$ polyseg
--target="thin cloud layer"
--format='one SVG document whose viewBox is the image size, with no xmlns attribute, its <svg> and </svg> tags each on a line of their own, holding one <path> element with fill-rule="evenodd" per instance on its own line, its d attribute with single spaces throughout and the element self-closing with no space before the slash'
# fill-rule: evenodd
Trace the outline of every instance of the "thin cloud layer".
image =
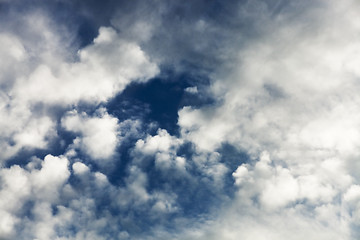
<svg viewBox="0 0 360 240">
<path fill-rule="evenodd" d="M 0 33 L 0 239 L 65 239 L 70 240 L 93 239 L 315 239 L 358 239 L 360 210 L 359 157 L 359 72 L 357 65 L 360 52 L 358 14 L 360 7 L 356 1 L 248 1 L 235 2 L 199 1 L 189 4 L 173 1 L 104 1 L 64 1 L 34 1 L 32 7 L 21 1 L 0 1 L 3 24 Z"/>
</svg>

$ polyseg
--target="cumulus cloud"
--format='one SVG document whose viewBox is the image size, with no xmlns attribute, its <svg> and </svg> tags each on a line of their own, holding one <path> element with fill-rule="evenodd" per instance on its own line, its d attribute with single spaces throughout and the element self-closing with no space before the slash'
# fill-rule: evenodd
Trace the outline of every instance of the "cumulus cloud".
<svg viewBox="0 0 360 240">
<path fill-rule="evenodd" d="M 359 237 L 360 196 L 359 177 L 359 106 L 358 61 L 359 5 L 354 0 L 301 2 L 256 0 L 233 3 L 198 1 L 189 5 L 172 1 L 145 3 L 138 1 L 109 1 L 111 16 L 96 16 L 97 3 L 91 1 L 85 8 L 82 0 L 73 5 L 66 1 L 59 4 L 72 14 L 77 14 L 96 27 L 105 22 L 111 25 L 99 27 L 97 36 L 79 50 L 73 44 L 75 29 L 56 23 L 46 9 L 28 10 L 21 16 L 15 11 L 6 14 L 0 34 L 0 170 L 0 239 L 170 239 L 355 239 Z M 108 101 L 121 101 L 114 98 L 131 84 L 135 84 L 128 94 L 139 86 L 146 88 L 146 82 L 157 75 L 172 81 L 188 81 L 182 77 L 172 80 L 172 72 L 198 76 L 206 76 L 206 80 L 196 79 L 180 87 L 185 99 L 189 95 L 212 99 L 211 103 L 178 105 L 178 132 L 159 128 L 152 123 L 146 124 L 137 116 L 124 116 L 120 105 L 107 109 Z M 225 144 L 235 148 L 234 153 L 226 153 Z M 83 10 L 70 12 L 69 7 L 79 7 Z M 128 104 L 139 104 L 141 97 Z M 60 147 L 49 148 L 58 142 Z"/>
<path fill-rule="evenodd" d="M 93 102 L 97 103 L 108 99 L 118 92 L 124 89 L 127 84 L 133 80 L 143 81 L 155 75 L 158 71 L 157 66 L 151 63 L 140 47 L 133 43 L 124 41 L 116 35 L 115 29 L 107 28 L 100 28 L 98 37 L 94 39 L 93 44 L 83 49 L 78 52 L 79 62 L 62 64 L 55 69 L 53 69 L 46 65 L 39 65 L 29 77 L 18 83 L 21 87 L 15 89 L 15 94 L 22 96 L 28 102 L 42 102 L 67 104 L 76 103 L 81 100 Z M 68 89 L 72 89 L 71 93 Z"/>
<path fill-rule="evenodd" d="M 84 164 L 80 162 L 77 162 L 73 164 L 72 167 L 73 170 L 75 175 L 81 175 L 85 174 L 89 172 L 89 168 Z"/>
<path fill-rule="evenodd" d="M 358 234 L 356 228 L 351 228 L 353 223 L 343 211 L 343 202 L 338 200 L 350 189 L 355 189 L 359 176 L 351 174 L 355 171 L 349 167 L 358 155 L 358 131 L 359 117 L 356 111 L 359 85 L 357 83 L 358 71 L 350 66 L 357 61 L 353 53 L 360 46 L 353 33 L 359 32 L 358 25 L 353 22 L 358 5 L 351 0 L 342 5 L 332 1 L 327 3 L 321 2 L 318 8 L 308 9 L 300 15 L 287 21 L 286 13 L 266 26 L 274 32 L 266 31 L 263 37 L 250 43 L 238 52 L 238 64 L 231 67 L 232 71 L 217 75 L 222 79 L 215 79 L 212 87 L 213 93 L 223 101 L 218 105 L 199 108 L 185 107 L 179 113 L 179 122 L 183 137 L 195 143 L 199 149 L 206 151 L 219 148 L 225 141 L 241 149 L 246 149 L 254 162 L 239 166 L 233 174 L 240 197 L 235 201 L 236 206 L 242 209 L 250 204 L 252 210 L 238 213 L 248 215 L 251 220 L 254 213 L 260 214 L 259 219 L 263 217 L 282 221 L 288 218 L 290 212 L 293 217 L 306 224 L 306 230 L 301 231 L 300 238 L 321 239 L 349 239 Z M 298 236 L 287 236 L 292 230 L 279 229 L 266 220 L 264 226 L 257 224 L 258 233 L 244 229 L 238 232 L 234 226 L 228 234 L 221 230 L 221 239 L 233 239 L 236 235 L 258 239 L 298 239 Z M 231 213 L 231 218 L 235 218 L 242 222 L 241 217 Z M 309 221 L 319 228 L 313 228 Z M 332 234 L 323 234 L 328 230 Z M 312 216 L 312 221 L 306 218 Z"/>
<path fill-rule="evenodd" d="M 335 149 L 342 152 L 354 150 L 354 146 L 357 136 L 355 128 L 358 117 L 352 109 L 356 108 L 356 104 L 351 96 L 355 96 L 357 85 L 355 80 L 357 75 L 356 70 L 352 70 L 347 67 L 354 60 L 349 51 L 344 50 L 343 40 L 349 41 L 345 48 L 356 49 L 357 41 L 351 34 L 347 35 L 350 29 L 355 32 L 359 29 L 347 18 L 343 18 L 335 24 L 329 24 L 330 18 L 340 13 L 334 10 L 336 4 L 332 3 L 328 6 L 324 6 L 319 10 L 309 10 L 292 24 L 287 24 L 281 21 L 273 23 L 274 33 L 252 43 L 238 53 L 239 68 L 234 68 L 232 72 L 218 80 L 214 79 L 213 92 L 225 101 L 220 106 L 205 108 L 197 110 L 187 107 L 180 111 L 179 123 L 182 127 L 184 132 L 189 131 L 188 137 L 198 143 L 199 147 L 212 149 L 217 146 L 223 141 L 229 141 L 248 144 L 245 149 L 254 145 L 274 147 L 272 145 L 288 146 L 293 143 L 299 146 L 322 149 Z M 304 30 L 303 23 L 307 24 L 308 19 L 318 20 L 313 24 L 318 26 Z M 331 30 L 340 29 L 340 25 L 349 26 L 340 30 L 343 34 L 332 35 Z M 322 20 L 318 17 L 321 12 Z"/>
<path fill-rule="evenodd" d="M 105 174 L 98 172 L 91 172 L 91 168 L 77 159 L 74 150 L 80 150 L 93 159 L 110 159 L 114 154 L 120 137 L 137 134 L 138 120 L 126 120 L 118 125 L 118 119 L 108 114 L 105 108 L 99 108 L 99 104 L 104 104 L 132 82 L 145 82 L 156 75 L 159 70 L 137 43 L 122 38 L 115 29 L 108 27 L 100 27 L 98 36 L 87 46 L 75 52 L 72 43 L 71 29 L 53 21 L 45 8 L 24 10 L 22 15 L 10 7 L 10 12 L 6 12 L 0 34 L 1 75 L 0 80 L 0 160 L 3 167 L 0 172 L 1 183 L 0 190 L 1 210 L 0 239 L 101 239 L 99 232 L 111 224 L 105 214 L 98 219 L 93 212 L 98 207 L 100 194 L 95 196 L 90 192 L 88 197 L 82 197 L 70 179 L 88 179 L 94 186 L 84 186 L 103 194 L 99 189 L 112 188 Z M 73 144 L 67 148 L 66 155 L 55 156 L 48 154 L 42 160 L 34 156 L 16 155 L 24 149 L 33 155 L 35 149 L 41 149 L 46 153 L 54 151 L 48 147 L 55 141 L 65 144 L 58 132 L 64 129 L 74 133 L 76 137 Z M 87 104 L 97 110 L 95 115 L 88 115 L 76 110 L 80 104 Z M 75 219 L 79 219 L 83 215 L 86 219 L 78 225 L 74 237 L 70 233 Z M 74 199 L 79 197 L 90 205 L 78 211 L 79 206 Z M 87 220 L 95 230 L 86 232 L 83 228 Z M 10 164 L 6 168 L 7 161 L 14 157 L 19 165 Z M 128 237 L 126 231 L 120 231 L 119 237 L 123 239 Z M 124 190 L 123 197 L 129 194 L 132 185 L 130 180 L 128 190 Z M 108 239 L 114 231 L 101 238 Z M 125 129 L 132 131 L 118 133 Z M 72 172 L 68 167 L 72 162 Z"/>
<path fill-rule="evenodd" d="M 184 90 L 189 93 L 194 94 L 198 93 L 198 90 L 196 86 L 192 87 L 189 87 Z"/>
<path fill-rule="evenodd" d="M 0 175 L 2 182 L 0 193 L 2 205 L 1 210 L 4 214 L 5 217 L 1 225 L 0 234 L 2 238 L 9 239 L 16 235 L 15 224 L 21 224 L 21 221 L 27 221 L 26 219 L 22 219 L 22 212 L 27 210 L 26 207 L 26 203 L 33 201 L 37 204 L 46 204 L 49 208 L 51 204 L 57 204 L 59 200 L 59 195 L 69 177 L 70 173 L 68 169 L 68 160 L 63 157 L 55 157 L 51 155 L 47 155 L 41 165 L 41 169 L 31 169 L 27 170 L 16 165 L 8 169 L 2 169 Z M 38 237 L 41 239 L 45 239 L 49 237 L 47 231 L 51 231 L 51 227 L 45 226 L 46 231 L 33 229 L 35 232 L 35 236 L 46 234 L 47 237 Z M 37 210 L 41 215 L 48 214 L 46 211 L 42 213 L 40 205 L 39 208 L 34 208 L 35 213 Z"/>
<path fill-rule="evenodd" d="M 70 171 L 69 160 L 64 156 L 56 157 L 48 154 L 44 159 L 39 161 L 39 165 L 30 164 L 24 167 L 16 165 L 0 171 L 0 176 L 2 184 L 0 190 L 1 213 L 3 213 L 0 226 L 0 238 L 5 239 L 21 238 L 26 239 L 38 239 L 42 240 L 55 238 L 66 239 L 111 239 L 115 236 L 125 240 L 129 235 L 126 230 L 126 226 L 133 225 L 128 229 L 135 237 L 142 234 L 135 230 L 143 226 L 136 222 L 140 219 L 135 216 L 123 217 L 129 211 L 135 214 L 142 214 L 141 220 L 143 225 L 147 218 L 160 220 L 165 216 L 177 211 L 176 195 L 167 193 L 160 190 L 152 192 L 148 191 L 148 175 L 136 166 L 130 167 L 125 182 L 125 186 L 116 186 L 109 182 L 107 176 L 100 172 L 91 170 L 89 166 L 81 162 L 74 162 Z M 108 204 L 105 211 L 98 207 L 104 203 Z"/>
<path fill-rule="evenodd" d="M 186 161 L 184 157 L 177 156 L 177 149 L 182 145 L 182 140 L 175 137 L 169 135 L 167 131 L 163 129 L 159 129 L 156 136 L 147 136 L 146 140 L 139 139 L 136 143 L 134 151 L 135 156 L 139 156 L 144 155 L 144 157 L 149 156 L 155 156 L 155 166 L 161 169 L 165 169 L 173 167 L 180 169 L 185 169 Z"/>
<path fill-rule="evenodd" d="M 97 111 L 99 116 L 91 117 L 84 113 L 79 115 L 76 111 L 74 112 L 69 112 L 62 120 L 62 125 L 66 130 L 75 132 L 81 135 L 74 140 L 73 148 L 79 148 L 91 157 L 95 159 L 108 159 L 114 155 L 118 142 L 118 119 L 113 117 L 106 113 L 105 109 L 101 109 Z"/>
<path fill-rule="evenodd" d="M 75 53 L 70 46 L 70 38 L 59 37 L 59 34 L 66 36 L 70 34 L 60 26 L 55 26 L 47 14 L 39 10 L 28 13 L 12 23 L 5 22 L 5 29 L 1 31 L 0 38 L 1 46 L 0 53 L 4 62 L 1 66 L 1 113 L 2 117 L 0 121 L 2 160 L 12 156 L 24 147 L 39 148 L 46 148 L 48 141 L 55 133 L 56 121 L 48 109 L 55 105 L 61 105 L 68 108 L 81 102 L 86 102 L 92 104 L 98 104 L 106 101 L 120 92 L 131 82 L 135 81 L 144 82 L 158 73 L 158 66 L 151 62 L 149 58 L 137 44 L 122 39 L 114 29 L 110 27 L 99 28 L 99 34 L 91 44 Z M 28 27 L 20 34 L 14 31 L 19 25 L 21 29 L 23 24 Z M 43 106 L 43 112 L 34 111 L 35 106 Z M 33 21 L 33 25 L 28 24 Z"/>
</svg>

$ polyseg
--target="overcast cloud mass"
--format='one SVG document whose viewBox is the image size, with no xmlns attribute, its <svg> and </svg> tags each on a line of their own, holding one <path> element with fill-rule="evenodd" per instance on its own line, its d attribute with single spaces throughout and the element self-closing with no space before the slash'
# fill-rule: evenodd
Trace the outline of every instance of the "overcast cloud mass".
<svg viewBox="0 0 360 240">
<path fill-rule="evenodd" d="M 173 239 L 182 240 L 355 240 L 360 238 L 360 3 L 356 0 L 296 0 L 183 1 L 161 0 L 140 1 L 90 0 L 0 0 L 0 240 L 51 240 Z"/>
</svg>

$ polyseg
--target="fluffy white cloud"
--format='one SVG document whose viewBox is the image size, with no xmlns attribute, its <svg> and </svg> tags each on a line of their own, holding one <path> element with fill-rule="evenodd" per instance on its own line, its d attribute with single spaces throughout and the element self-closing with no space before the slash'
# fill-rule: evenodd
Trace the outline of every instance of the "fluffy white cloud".
<svg viewBox="0 0 360 240">
<path fill-rule="evenodd" d="M 355 239 L 350 224 L 356 222 L 355 217 L 357 213 L 359 192 L 358 185 L 351 185 L 350 179 L 345 180 L 333 179 L 329 179 L 327 175 L 329 170 L 337 172 L 341 177 L 345 170 L 339 161 L 335 163 L 326 163 L 318 168 L 314 168 L 313 176 L 298 176 L 292 171 L 284 166 L 276 165 L 267 152 L 263 152 L 257 161 L 239 166 L 233 175 L 238 190 L 230 206 L 226 205 L 221 209 L 220 214 L 203 222 L 194 222 L 193 227 L 182 233 L 175 239 L 224 239 L 228 240 L 235 239 L 288 239 L 292 240 L 309 239 Z M 317 182 L 307 183 L 303 177 L 315 178 Z M 339 201 L 339 197 L 345 192 L 343 199 Z M 346 187 L 341 184 L 348 181 Z M 313 189 L 303 190 L 309 187 Z M 350 217 L 349 212 L 354 216 Z"/>
<path fill-rule="evenodd" d="M 144 81 L 152 77 L 159 72 L 156 65 L 152 63 L 138 45 L 122 40 L 112 28 L 100 28 L 98 37 L 94 39 L 94 43 L 78 51 L 79 61 L 71 63 L 65 62 L 55 68 L 44 64 L 40 64 L 29 77 L 17 82 L 18 86 L 15 87 L 14 94 L 21 96 L 27 102 L 39 102 L 69 104 L 76 103 L 81 100 L 95 103 L 106 100 L 112 97 L 117 93 L 124 89 L 126 85 L 132 81 Z"/>
<path fill-rule="evenodd" d="M 85 174 L 89 172 L 89 168 L 83 163 L 79 162 L 77 162 L 72 165 L 73 172 L 74 170 L 75 175 L 80 175 Z"/>
<path fill-rule="evenodd" d="M 301 151 L 305 149 L 317 149 L 333 151 L 339 151 L 344 154 L 355 151 L 359 136 L 356 129 L 359 118 L 357 111 L 357 94 L 359 86 L 356 80 L 358 74 L 357 69 L 346 67 L 357 60 L 352 53 L 358 49 L 360 45 L 352 32 L 358 32 L 359 28 L 350 17 L 342 17 L 341 11 L 346 11 L 348 15 L 355 16 L 354 10 L 347 10 L 333 2 L 327 6 L 322 6 L 320 10 L 309 10 L 290 23 L 286 21 L 273 22 L 270 26 L 275 32 L 267 34 L 260 39 L 249 44 L 238 53 L 239 67 L 234 67 L 232 71 L 214 80 L 213 91 L 219 98 L 223 99 L 223 103 L 219 106 L 194 109 L 187 107 L 180 111 L 179 123 L 182 127 L 185 137 L 194 141 L 200 147 L 204 149 L 215 149 L 222 141 L 229 141 L 234 144 L 255 151 L 258 155 L 260 148 L 292 149 L 294 151 Z M 314 23 L 314 27 L 310 24 L 306 32 L 302 23 L 307 24 L 310 18 Z M 340 21 L 330 24 L 331 20 L 335 15 Z M 333 31 L 338 33 L 332 36 Z M 346 46 L 342 43 L 347 40 Z"/>
<path fill-rule="evenodd" d="M 134 81 L 143 82 L 156 75 L 159 71 L 157 65 L 151 62 L 149 58 L 137 44 L 123 39 L 114 29 L 103 27 L 99 29 L 99 34 L 92 43 L 75 53 L 71 45 L 72 39 L 68 31 L 52 22 L 47 14 L 39 10 L 24 14 L 13 21 L 4 23 L 5 27 L 0 33 L 0 56 L 1 70 L 0 82 L 1 86 L 0 95 L 0 134 L 1 162 L 10 157 L 23 148 L 46 148 L 49 140 L 55 136 L 56 116 L 48 110 L 51 106 L 60 105 L 66 107 L 75 106 L 80 102 L 95 104 L 106 101 L 120 92 L 130 83 Z M 18 27 L 24 30 L 20 33 L 15 31 Z M 36 110 L 39 106 L 41 110 Z"/>
<path fill-rule="evenodd" d="M 58 238 L 58 234 L 57 229 L 61 229 L 63 225 L 67 225 L 72 219 L 72 211 L 62 206 L 57 206 L 57 213 L 54 217 L 52 206 L 47 202 L 37 202 L 32 211 L 33 216 L 34 215 L 35 221 L 28 222 L 28 228 L 31 228 L 31 231 L 34 237 L 34 239 L 43 240 L 49 239 Z"/>
<path fill-rule="evenodd" d="M 224 187 L 224 178 L 227 173 L 229 173 L 229 170 L 225 164 L 220 162 L 221 155 L 217 152 L 208 151 L 198 151 L 190 150 L 192 156 L 179 155 L 178 150 L 187 143 L 184 139 L 171 136 L 165 129 L 158 129 L 157 134 L 153 136 L 148 135 L 145 139 L 139 139 L 136 143 L 134 148 L 132 151 L 133 163 L 140 166 L 147 165 L 153 161 L 156 169 L 161 171 L 165 175 L 177 178 L 181 181 L 185 179 L 195 182 L 194 184 L 198 184 L 203 181 L 215 191 L 220 190 Z M 199 180 L 197 174 L 201 174 L 202 178 L 203 179 Z"/>
<path fill-rule="evenodd" d="M 59 190 L 65 183 L 70 175 L 68 168 L 69 161 L 65 158 L 56 157 L 49 155 L 47 155 L 44 160 L 42 164 L 42 168 L 39 170 L 34 170 L 30 176 L 36 196 L 42 199 L 46 199 L 50 203 L 58 200 L 59 196 Z"/>
<path fill-rule="evenodd" d="M 184 90 L 189 93 L 194 94 L 198 93 L 198 91 L 197 86 L 192 86 L 194 87 L 189 87 L 185 89 Z"/>
<path fill-rule="evenodd" d="M 269 21 L 262 37 L 249 43 L 237 53 L 237 62 L 229 63 L 225 71 L 220 69 L 214 75 L 212 87 L 213 94 L 219 100 L 218 104 L 199 108 L 185 107 L 179 113 L 179 123 L 183 137 L 197 145 L 198 151 L 214 151 L 220 147 L 222 143 L 229 143 L 250 154 L 252 163 L 242 165 L 233 173 L 239 196 L 234 203 L 240 210 L 227 216 L 235 221 L 244 223 L 247 218 L 253 221 L 259 220 L 255 227 L 239 231 L 233 226 L 225 230 L 218 224 L 220 233 L 216 233 L 214 238 L 231 239 L 238 237 L 257 239 L 351 239 L 360 231 L 356 228 L 350 229 L 354 222 L 343 211 L 342 195 L 351 200 L 359 180 L 358 166 L 355 162 L 359 155 L 360 137 L 358 127 L 360 123 L 359 113 L 359 71 L 354 67 L 359 60 L 354 53 L 360 51 L 360 44 L 356 35 L 360 32 L 360 28 L 357 23 L 359 6 L 355 1 L 347 1 L 341 4 L 335 1 L 324 2 L 320 1 L 318 7 L 304 10 L 301 14 L 289 19 L 287 13 L 282 14 L 276 19 Z M 270 221 L 276 221 L 283 227 L 291 215 L 295 220 L 289 222 L 290 227 L 286 229 L 273 225 Z M 296 231 L 292 228 L 297 224 L 304 225 L 306 230 Z M 259 156 L 265 151 L 269 157 Z M 220 218 L 219 222 L 225 221 L 231 226 L 228 221 Z M 293 230 L 294 236 L 289 235 Z"/>
<path fill-rule="evenodd" d="M 192 219 L 182 216 L 174 221 L 183 232 L 176 234 L 154 228 L 154 239 L 317 239 L 357 239 L 360 234 L 359 227 L 360 212 L 359 163 L 360 127 L 358 69 L 360 46 L 358 35 L 360 31 L 359 5 L 354 1 L 318 1 L 310 7 L 289 4 L 284 12 L 275 10 L 267 3 L 255 0 L 244 4 L 232 5 L 238 14 L 247 15 L 254 23 L 256 37 L 246 42 L 245 34 L 222 32 L 220 23 L 204 16 L 192 16 L 172 25 L 164 22 L 164 28 L 160 28 L 161 18 L 175 9 L 184 10 L 176 4 L 161 8 L 162 4 L 156 4 L 158 12 L 147 21 L 139 18 L 144 8 L 138 7 L 135 15 L 112 23 L 123 31 L 119 33 L 111 27 L 100 27 L 98 36 L 87 46 L 76 53 L 71 51 L 67 32 L 56 26 L 41 11 L 18 18 L 31 30 L 15 32 L 10 27 L 0 33 L 0 162 L 4 161 L 22 149 L 46 148 L 50 139 L 56 137 L 57 123 L 77 136 L 65 156 L 47 155 L 44 160 L 32 158 L 25 167 L 15 166 L 0 169 L 0 239 L 133 239 L 132 233 L 140 232 L 144 222 L 162 220 L 169 214 L 183 213 L 179 203 L 187 198 L 173 193 L 174 182 L 194 184 L 193 188 L 206 184 L 206 190 L 219 194 L 218 199 L 228 199 L 215 213 L 211 212 Z M 157 61 L 177 63 L 188 57 L 190 64 L 203 59 L 203 68 L 214 66 L 210 79 L 211 89 L 198 92 L 196 86 L 184 90 L 189 93 L 201 95 L 210 91 L 216 103 L 197 107 L 185 107 L 179 111 L 180 137 L 175 137 L 160 128 L 154 136 L 139 133 L 140 120 L 126 120 L 120 123 L 103 108 L 91 115 L 75 110 L 79 104 L 84 102 L 96 108 L 119 93 L 131 82 L 143 82 L 156 75 L 159 70 L 138 43 L 158 57 Z M 138 138 L 121 170 L 122 178 L 97 171 L 77 158 L 76 150 L 80 150 L 94 160 L 107 160 L 114 156 L 120 141 L 129 137 Z M 238 166 L 232 173 L 235 186 L 229 186 L 230 163 L 220 153 L 224 142 L 250 154 L 249 161 Z M 231 41 L 198 41 L 210 36 L 214 39 L 230 37 Z M 51 112 L 54 105 L 60 106 L 65 114 Z M 228 187 L 234 190 L 234 197 L 224 194 Z M 170 37 L 159 44 L 153 42 L 165 35 Z M 169 26 L 182 34 L 168 34 Z M 159 183 L 153 178 L 156 173 L 165 184 Z M 241 21 L 225 18 L 230 25 Z M 188 36 L 198 36 L 194 41 L 188 43 Z M 190 150 L 187 154 L 179 155 L 180 150 Z M 195 149 L 180 149 L 188 144 Z M 185 29 L 189 18 L 193 24 Z M 187 190 L 176 189 L 183 195 Z M 163 51 L 168 51 L 168 55 L 160 56 Z M 197 197 L 196 204 L 203 204 Z"/>
<path fill-rule="evenodd" d="M 269 211 L 275 211 L 282 208 L 297 205 L 301 206 L 303 204 L 313 207 L 320 206 L 332 203 L 335 204 L 342 204 L 338 202 L 339 194 L 343 194 L 352 184 L 353 180 L 350 175 L 346 174 L 346 170 L 343 163 L 337 159 L 327 159 L 318 166 L 314 166 L 307 174 L 301 172 L 300 174 L 293 170 L 276 164 L 270 159 L 268 153 L 263 153 L 258 161 L 253 167 L 247 164 L 240 165 L 232 175 L 235 179 L 235 183 L 239 188 L 238 194 L 244 203 L 254 204 L 253 199 L 257 199 L 260 208 Z M 334 176 L 338 176 L 336 179 Z"/>
<path fill-rule="evenodd" d="M 138 168 L 134 166 L 129 170 L 129 176 L 124 187 L 117 187 L 112 185 L 104 174 L 99 172 L 92 172 L 88 166 L 78 161 L 71 166 L 77 183 L 73 187 L 68 181 L 71 173 L 69 169 L 69 160 L 63 156 L 56 157 L 48 154 L 43 161 L 39 159 L 32 161 L 39 164 L 30 164 L 25 167 L 15 165 L 7 169 L 1 169 L 0 174 L 1 183 L 0 190 L 0 211 L 2 217 L 0 221 L 0 239 L 14 239 L 14 238 L 43 240 L 50 239 L 110 239 L 114 237 L 114 232 L 121 232 L 119 239 L 126 239 L 129 235 L 124 231 L 119 231 L 123 215 L 114 216 L 109 211 L 99 212 L 99 217 L 94 213 L 106 194 L 114 202 L 107 207 L 121 210 L 144 211 L 149 209 L 160 217 L 164 214 L 176 211 L 176 196 L 158 192 L 151 193 L 147 191 L 148 176 Z M 128 219 L 129 223 L 134 224 L 132 219 Z M 107 234 L 101 233 L 107 228 Z"/>
<path fill-rule="evenodd" d="M 46 137 L 53 137 L 50 135 L 56 135 L 53 130 L 55 125 L 53 121 L 49 118 L 47 117 L 42 117 L 44 118 L 35 119 L 31 121 L 25 126 L 24 127 L 21 132 L 14 134 L 13 140 L 19 145 L 25 147 L 45 148 L 47 144 Z"/>
<path fill-rule="evenodd" d="M 186 161 L 185 157 L 177 156 L 177 150 L 183 142 L 182 140 L 168 134 L 166 130 L 162 129 L 158 129 L 157 135 L 153 136 L 147 136 L 145 140 L 140 139 L 136 143 L 133 155 L 140 160 L 144 157 L 149 156 L 155 156 L 155 164 L 157 168 L 164 169 L 175 168 L 181 170 L 185 170 L 186 165 Z"/>
<path fill-rule="evenodd" d="M 36 204 L 45 205 L 49 208 L 51 204 L 57 204 L 59 200 L 59 196 L 64 186 L 70 175 L 68 168 L 68 160 L 63 157 L 55 157 L 51 155 L 47 155 L 42 163 L 40 169 L 32 168 L 30 164 L 28 170 L 15 165 L 8 169 L 1 169 L 0 174 L 2 184 L 0 190 L 0 201 L 1 203 L 0 212 L 2 212 L 4 217 L 1 222 L 0 226 L 0 237 L 6 239 L 10 239 L 16 234 L 15 229 L 15 224 L 26 224 L 26 218 L 22 220 L 22 211 L 26 211 L 26 203 L 32 201 Z M 49 226 L 46 218 L 40 230 L 32 229 L 36 232 L 35 235 L 42 239 L 48 239 L 49 237 L 46 231 L 53 231 L 51 226 Z M 52 210 L 44 209 L 40 206 L 34 208 L 34 214 L 46 215 L 51 214 Z M 38 236 L 44 236 L 45 233 L 47 237 L 40 237 Z M 50 214 L 46 212 L 50 210 Z"/>
<path fill-rule="evenodd" d="M 145 140 L 138 140 L 136 144 L 136 149 L 146 154 L 153 154 L 157 152 L 166 152 L 177 148 L 181 142 L 182 141 L 178 139 L 169 135 L 167 131 L 163 129 L 159 129 L 156 136 L 148 136 Z"/>
<path fill-rule="evenodd" d="M 108 159 L 114 155 L 118 142 L 118 119 L 109 115 L 104 109 L 98 109 L 98 116 L 91 117 L 84 113 L 79 115 L 76 111 L 70 112 L 62 119 L 62 125 L 66 130 L 75 132 L 80 134 L 80 136 L 74 140 L 74 148 L 79 147 L 82 151 L 86 153 L 91 157 L 95 159 Z"/>
<path fill-rule="evenodd" d="M 119 239 L 129 238 L 129 234 L 118 226 L 138 225 L 136 218 L 131 216 L 124 220 L 123 215 L 113 216 L 110 210 L 98 211 L 99 206 L 110 199 L 115 201 L 108 206 L 122 213 L 130 210 L 130 215 L 143 214 L 150 211 L 154 220 L 178 211 L 176 195 L 159 190 L 149 191 L 149 182 L 147 174 L 135 164 L 127 169 L 128 176 L 124 177 L 124 186 L 119 187 L 112 185 L 104 173 L 94 172 L 79 159 L 75 159 L 77 147 L 94 159 L 107 159 L 112 157 L 121 138 L 138 135 L 139 120 L 127 120 L 121 123 L 103 109 L 99 110 L 91 116 L 73 111 L 64 112 L 70 109 L 76 109 L 80 102 L 95 106 L 113 97 L 124 89 L 131 81 L 144 82 L 158 73 L 158 68 L 137 44 L 125 39 L 112 28 L 99 28 L 99 34 L 91 44 L 74 54 L 67 31 L 51 21 L 47 15 L 40 11 L 36 11 L 31 14 L 20 16 L 3 28 L 0 37 L 0 69 L 1 73 L 0 80 L 0 161 L 3 162 L 23 149 L 41 148 L 46 149 L 50 140 L 55 139 L 59 122 L 64 129 L 73 132 L 77 137 L 65 156 L 57 156 L 47 155 L 44 160 L 35 158 L 23 159 L 22 163 L 31 162 L 25 166 L 14 166 L 0 170 L 1 185 L 0 190 L 0 239 L 112 239 L 117 233 Z M 146 138 L 140 148 L 146 154 L 156 154 L 157 167 L 164 170 L 168 168 L 185 169 L 186 161 L 184 157 L 177 156 L 176 152 L 182 141 L 169 135 L 165 130 L 160 130 L 157 136 Z M 134 34 L 138 35 L 148 25 L 144 22 L 135 26 Z M 11 31 L 21 26 L 19 31 Z M 68 169 L 72 162 L 72 172 Z M 104 229 L 110 232 L 104 235 Z"/>
</svg>

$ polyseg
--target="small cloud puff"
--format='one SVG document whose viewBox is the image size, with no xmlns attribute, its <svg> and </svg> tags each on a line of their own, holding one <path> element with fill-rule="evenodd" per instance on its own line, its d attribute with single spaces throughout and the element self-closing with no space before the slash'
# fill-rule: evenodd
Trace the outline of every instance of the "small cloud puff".
<svg viewBox="0 0 360 240">
<path fill-rule="evenodd" d="M 183 142 L 182 140 L 170 135 L 169 135 L 167 131 L 163 129 L 159 129 L 156 136 L 147 136 L 145 140 L 141 139 L 137 141 L 134 149 L 132 153 L 140 159 L 149 156 L 155 156 L 155 166 L 161 169 L 168 169 L 174 167 L 180 170 L 183 169 L 184 171 L 186 164 L 186 159 L 183 157 L 177 155 L 177 150 Z"/>
<path fill-rule="evenodd" d="M 199 93 L 198 92 L 197 86 L 192 86 L 194 87 L 189 87 L 184 89 L 185 91 L 185 92 L 193 94 Z"/>
</svg>

